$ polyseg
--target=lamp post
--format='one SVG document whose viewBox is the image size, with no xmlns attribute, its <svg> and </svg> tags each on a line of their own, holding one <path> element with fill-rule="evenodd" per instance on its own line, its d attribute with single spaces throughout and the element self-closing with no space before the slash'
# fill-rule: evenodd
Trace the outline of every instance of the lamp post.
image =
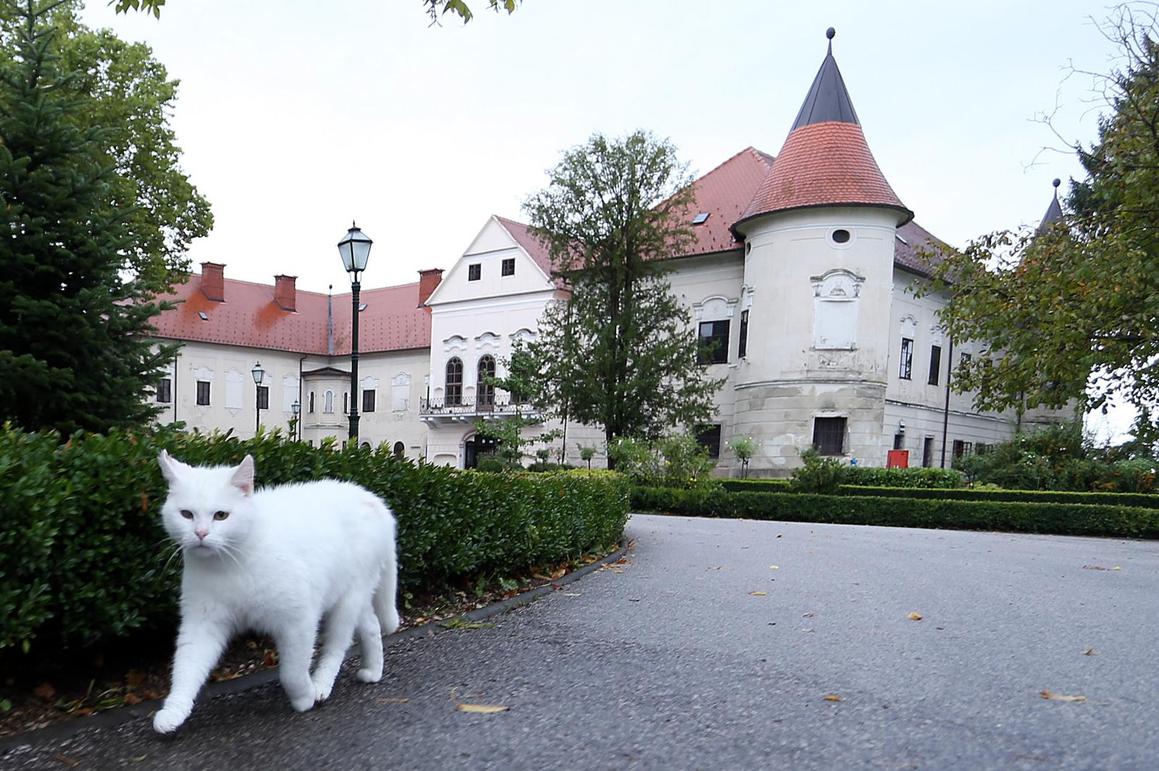
<svg viewBox="0 0 1159 771">
<path fill-rule="evenodd" d="M 292 438 L 295 440 L 300 440 L 300 415 L 301 405 L 296 399 L 291 405 L 293 429 L 292 430 Z"/>
<path fill-rule="evenodd" d="M 358 408 L 359 314 L 360 273 L 366 269 L 372 240 L 367 236 L 352 222 L 352 226 L 338 244 L 338 248 L 345 270 L 351 275 L 352 287 L 351 379 L 350 393 L 351 399 L 349 414 L 349 440 L 357 445 L 359 416 Z"/>
<path fill-rule="evenodd" d="M 260 399 L 261 391 L 261 387 L 264 381 L 265 371 L 261 366 L 260 362 L 255 362 L 251 372 L 255 385 L 255 437 L 260 430 L 260 415 L 261 403 Z"/>
</svg>

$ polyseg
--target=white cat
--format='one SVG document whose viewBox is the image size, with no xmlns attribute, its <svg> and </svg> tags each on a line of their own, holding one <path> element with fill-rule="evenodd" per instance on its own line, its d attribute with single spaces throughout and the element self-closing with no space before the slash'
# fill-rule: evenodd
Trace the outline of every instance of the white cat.
<svg viewBox="0 0 1159 771">
<path fill-rule="evenodd" d="M 356 629 L 363 663 L 355 676 L 363 682 L 379 682 L 383 669 L 382 635 L 394 632 L 401 622 L 395 605 L 397 570 L 394 516 L 380 498 L 355 484 L 335 481 L 294 484 L 254 492 L 254 460 L 248 455 L 238 467 L 191 467 L 162 452 L 158 460 L 170 490 L 162 511 L 163 526 L 183 551 L 184 568 L 181 593 L 181 621 L 174 658 L 171 689 L 162 709 L 153 717 L 155 731 L 171 733 L 188 718 L 198 692 L 234 634 L 247 630 L 272 635 L 279 651 L 279 676 L 294 709 L 304 712 L 328 697 Z M 311 676 L 310 667 L 317 630 L 324 616 L 326 620 L 319 659 Z"/>
</svg>

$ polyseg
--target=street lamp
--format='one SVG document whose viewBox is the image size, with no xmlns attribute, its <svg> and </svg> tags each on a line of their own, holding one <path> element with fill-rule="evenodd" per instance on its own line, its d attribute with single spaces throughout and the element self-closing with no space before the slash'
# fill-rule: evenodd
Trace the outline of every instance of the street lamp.
<svg viewBox="0 0 1159 771">
<path fill-rule="evenodd" d="M 360 273 L 366 269 L 372 241 L 352 221 L 352 226 L 338 244 L 338 248 L 345 270 L 351 275 L 352 287 L 351 383 L 350 391 L 351 399 L 349 414 L 349 440 L 357 443 L 359 415 L 358 411 L 359 309 Z"/>
<path fill-rule="evenodd" d="M 301 405 L 296 399 L 291 406 L 293 427 L 292 438 L 296 440 L 300 440 L 300 415 Z"/>
<path fill-rule="evenodd" d="M 261 389 L 266 373 L 259 362 L 255 362 L 251 372 L 255 385 L 255 437 L 260 429 Z"/>
</svg>

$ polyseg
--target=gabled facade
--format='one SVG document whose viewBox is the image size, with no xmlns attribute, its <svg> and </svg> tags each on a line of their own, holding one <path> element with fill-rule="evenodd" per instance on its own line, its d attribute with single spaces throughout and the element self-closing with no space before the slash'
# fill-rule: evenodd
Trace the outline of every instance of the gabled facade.
<svg viewBox="0 0 1159 771">
<path fill-rule="evenodd" d="M 951 368 L 963 357 L 977 353 L 971 342 L 947 340 L 935 317 L 945 299 L 932 293 L 916 299 L 912 286 L 929 279 L 929 258 L 947 247 L 916 223 L 875 162 L 832 52 L 832 29 L 828 51 L 777 157 L 748 147 L 697 180 L 687 217 L 696 239 L 689 251 L 670 260 L 672 290 L 687 308 L 699 338 L 715 343 L 709 372 L 723 381 L 710 425 L 695 427 L 726 475 L 738 467 L 728 442 L 743 435 L 757 442 L 750 474 L 787 475 L 807 446 L 852 463 L 883 466 L 891 449 L 907 450 L 909 465 L 948 466 L 954 457 L 1012 437 L 1016 416 L 974 411 L 970 396 L 950 393 Z M 534 339 L 546 304 L 566 296 L 543 245 L 520 223 L 493 215 L 447 273 L 423 270 L 419 283 L 364 292 L 360 373 L 361 441 L 391 443 L 401 452 L 440 464 L 471 467 L 487 444 L 476 436 L 475 421 L 538 414 L 534 406 L 487 383 L 488 376 L 503 376 L 515 341 Z M 293 278 L 278 276 L 273 287 L 224 281 L 219 266 L 205 264 L 201 277 L 179 290 L 180 308 L 161 317 L 158 337 L 186 343 L 173 374 L 174 416 L 198 428 L 232 427 L 244 436 L 249 368 L 258 359 L 274 378 L 269 421 L 286 423 L 295 396 L 302 406 L 301 438 L 345 437 L 349 376 L 350 297 L 293 292 Z M 544 422 L 565 434 L 553 444 L 568 462 L 579 464 L 579 445 L 602 447 L 602 428 Z M 192 403 L 207 382 L 225 396 L 207 406 Z M 1023 423 L 1055 420 L 1054 412 L 1023 415 Z"/>
</svg>

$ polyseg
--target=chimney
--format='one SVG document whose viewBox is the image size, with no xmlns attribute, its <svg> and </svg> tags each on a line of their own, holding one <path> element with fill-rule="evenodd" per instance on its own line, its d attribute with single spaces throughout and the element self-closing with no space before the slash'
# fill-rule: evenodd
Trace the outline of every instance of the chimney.
<svg viewBox="0 0 1159 771">
<path fill-rule="evenodd" d="M 295 284 L 296 280 L 296 276 L 275 275 L 275 291 L 274 298 L 276 303 L 282 310 L 289 311 L 296 311 L 296 288 Z"/>
<path fill-rule="evenodd" d="M 202 262 L 201 289 L 205 296 L 211 301 L 224 302 L 224 264 L 209 262 Z"/>
<path fill-rule="evenodd" d="M 420 277 L 418 295 L 418 306 L 424 305 L 429 297 L 442 280 L 443 269 L 437 268 L 432 269 L 418 270 Z"/>
</svg>

